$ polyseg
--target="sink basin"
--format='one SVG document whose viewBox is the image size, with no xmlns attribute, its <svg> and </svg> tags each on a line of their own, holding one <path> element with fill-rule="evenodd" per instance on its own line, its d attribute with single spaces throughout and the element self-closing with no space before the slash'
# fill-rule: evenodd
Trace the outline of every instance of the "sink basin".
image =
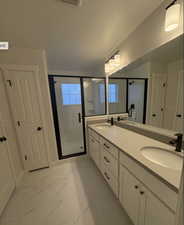
<svg viewBox="0 0 184 225">
<path fill-rule="evenodd" d="M 94 126 L 99 129 L 110 128 L 112 126 L 109 124 L 101 124 Z"/>
<path fill-rule="evenodd" d="M 183 160 L 183 158 L 175 153 L 165 149 L 154 147 L 143 147 L 141 150 L 141 152 L 144 157 L 152 162 L 164 167 L 169 168 L 175 170 L 182 170 Z"/>
</svg>

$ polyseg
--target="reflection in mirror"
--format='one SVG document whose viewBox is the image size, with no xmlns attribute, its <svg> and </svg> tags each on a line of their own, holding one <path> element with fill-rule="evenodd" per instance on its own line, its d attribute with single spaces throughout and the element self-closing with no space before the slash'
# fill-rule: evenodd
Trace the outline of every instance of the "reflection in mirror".
<svg viewBox="0 0 184 225">
<path fill-rule="evenodd" d="M 146 79 L 128 79 L 128 109 L 129 119 L 132 120 L 136 122 L 145 123 L 145 113 L 146 102 L 145 102 L 147 94 L 147 84 Z"/>
<path fill-rule="evenodd" d="M 127 96 L 126 98 L 127 92 L 127 83 L 126 79 L 117 79 L 113 78 L 115 79 L 109 79 L 108 91 L 108 95 L 109 111 L 110 114 L 119 113 L 125 113 L 127 110 Z"/>
<path fill-rule="evenodd" d="M 105 113 L 105 100 L 106 102 L 105 95 L 105 79 L 93 78 L 84 78 L 83 81 L 84 94 L 85 110 L 85 116 L 100 115 L 104 115 Z"/>
<path fill-rule="evenodd" d="M 141 58 L 109 77 L 109 80 L 116 78 L 128 78 L 130 83 L 132 78 L 135 83 L 128 85 L 128 102 L 128 108 L 132 110 L 130 119 L 138 122 L 144 122 L 144 119 L 140 118 L 135 120 L 135 114 L 139 115 L 139 111 L 143 110 L 142 104 L 143 104 L 145 98 L 145 94 L 143 94 L 143 81 L 134 81 L 134 78 L 146 78 L 148 81 L 147 105 L 145 110 L 146 112 L 146 124 L 154 126 L 165 129 L 183 133 L 183 121 L 184 117 L 183 112 L 183 95 L 184 71 L 183 66 L 184 62 L 183 55 L 183 35 L 154 50 L 148 54 Z M 136 110 L 134 105 L 138 105 L 140 109 L 136 108 Z M 135 98 L 133 103 L 132 98 Z"/>
</svg>

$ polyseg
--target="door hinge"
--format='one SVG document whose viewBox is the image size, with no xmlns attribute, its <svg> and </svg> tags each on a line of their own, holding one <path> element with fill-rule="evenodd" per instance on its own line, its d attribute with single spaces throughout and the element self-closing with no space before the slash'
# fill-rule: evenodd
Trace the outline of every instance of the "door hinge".
<svg viewBox="0 0 184 225">
<path fill-rule="evenodd" d="M 11 88 L 12 86 L 12 81 L 11 80 L 7 80 L 8 83 Z"/>
</svg>

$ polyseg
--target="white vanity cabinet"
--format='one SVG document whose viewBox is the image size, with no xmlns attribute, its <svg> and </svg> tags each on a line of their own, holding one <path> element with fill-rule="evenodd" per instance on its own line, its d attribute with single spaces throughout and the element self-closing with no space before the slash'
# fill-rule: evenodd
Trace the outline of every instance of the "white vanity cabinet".
<svg viewBox="0 0 184 225">
<path fill-rule="evenodd" d="M 123 207 L 124 208 L 134 224 L 137 225 L 160 225 L 165 224 L 170 225 L 174 225 L 174 220 L 175 216 L 174 212 L 170 209 L 159 199 L 147 189 L 145 185 L 143 184 L 132 174 L 124 167 L 120 165 L 120 190 L 119 199 Z"/>
<path fill-rule="evenodd" d="M 131 157 L 124 151 L 118 148 L 111 142 L 107 141 L 107 137 L 99 134 L 91 129 L 87 129 L 89 130 L 89 153 L 91 157 L 94 161 L 101 172 L 103 176 L 111 188 L 125 210 L 131 219 L 134 225 L 174 225 L 174 219 L 176 214 L 178 193 L 174 188 L 167 183 L 162 180 L 148 168 L 139 163 L 140 162 Z"/>
</svg>

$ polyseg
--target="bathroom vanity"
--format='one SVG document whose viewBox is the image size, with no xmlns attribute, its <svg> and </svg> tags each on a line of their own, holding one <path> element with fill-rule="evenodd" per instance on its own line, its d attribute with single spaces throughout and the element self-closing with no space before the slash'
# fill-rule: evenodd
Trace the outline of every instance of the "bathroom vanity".
<svg viewBox="0 0 184 225">
<path fill-rule="evenodd" d="M 166 144 L 141 135 L 126 129 L 104 123 L 105 124 L 98 124 L 88 125 L 88 149 L 90 157 L 91 157 L 116 196 L 127 213 L 135 225 L 174 225 L 175 213 L 176 213 L 178 192 L 180 183 L 181 172 L 183 160 L 183 153 L 176 153 L 173 147 Z"/>
</svg>

